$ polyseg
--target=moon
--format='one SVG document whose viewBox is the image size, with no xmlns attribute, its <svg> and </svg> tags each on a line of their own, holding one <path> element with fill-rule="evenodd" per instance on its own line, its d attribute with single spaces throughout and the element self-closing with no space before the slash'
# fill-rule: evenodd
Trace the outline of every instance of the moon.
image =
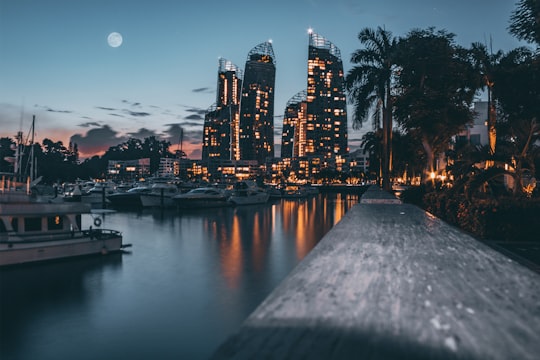
<svg viewBox="0 0 540 360">
<path fill-rule="evenodd" d="M 118 47 L 122 44 L 123 40 L 122 36 L 120 33 L 116 32 L 113 32 L 109 34 L 107 38 L 108 45 L 114 48 Z"/>
</svg>

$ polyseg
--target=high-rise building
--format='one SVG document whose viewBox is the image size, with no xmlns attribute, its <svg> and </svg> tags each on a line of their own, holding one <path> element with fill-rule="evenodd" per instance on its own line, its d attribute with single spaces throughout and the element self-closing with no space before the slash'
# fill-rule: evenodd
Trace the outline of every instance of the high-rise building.
<svg viewBox="0 0 540 360">
<path fill-rule="evenodd" d="M 316 155 L 328 158 L 348 154 L 348 143 L 346 101 L 344 90 L 344 74 L 340 51 L 335 45 L 323 37 L 310 31 L 309 36 L 307 91 L 307 110 L 305 156 Z"/>
<path fill-rule="evenodd" d="M 294 157 L 305 156 L 306 132 L 307 110 L 307 91 L 303 90 L 292 97 L 286 104 L 283 122 L 283 128 L 281 146 L 281 158 L 290 158 Z"/>
<path fill-rule="evenodd" d="M 275 58 L 271 42 L 267 41 L 254 47 L 248 54 L 244 71 L 240 115 L 239 143 L 241 160 L 257 160 L 259 164 L 264 163 L 266 159 L 274 157 L 274 99 L 275 77 Z"/>
<path fill-rule="evenodd" d="M 225 59 L 220 58 L 219 62 L 217 92 L 217 101 L 207 111 L 205 115 L 204 126 L 202 156 L 203 160 L 217 159 L 234 160 L 238 160 L 240 156 L 239 146 L 240 100 L 242 77 L 242 71 L 235 65 Z"/>
</svg>

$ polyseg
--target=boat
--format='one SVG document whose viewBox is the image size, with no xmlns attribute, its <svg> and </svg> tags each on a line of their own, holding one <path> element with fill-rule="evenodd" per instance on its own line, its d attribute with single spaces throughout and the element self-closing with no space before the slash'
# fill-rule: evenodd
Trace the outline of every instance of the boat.
<svg viewBox="0 0 540 360">
<path fill-rule="evenodd" d="M 270 199 L 281 199 L 282 197 L 282 187 L 280 186 L 268 186 L 266 189 L 266 190 L 269 194 Z"/>
<path fill-rule="evenodd" d="M 305 198 L 309 195 L 308 191 L 303 188 L 304 187 L 296 186 L 288 186 L 283 189 L 282 190 L 282 198 L 287 199 L 298 199 Z"/>
<path fill-rule="evenodd" d="M 201 208 L 223 207 L 232 205 L 229 199 L 231 194 L 229 190 L 210 187 L 201 187 L 190 190 L 186 193 L 179 194 L 174 196 L 173 200 L 178 208 L 182 209 Z"/>
<path fill-rule="evenodd" d="M 115 191 L 115 184 L 111 182 L 95 182 L 93 187 L 82 193 L 81 200 L 83 203 L 96 204 L 100 204 L 105 203 L 107 199 L 106 200 L 107 195 L 112 195 Z"/>
<path fill-rule="evenodd" d="M 176 195 L 181 194 L 178 188 L 175 184 L 162 182 L 155 182 L 150 188 L 150 192 L 145 192 L 140 194 L 140 202 L 143 207 L 171 207 L 175 205 L 173 198 Z"/>
<path fill-rule="evenodd" d="M 149 193 L 151 190 L 149 186 L 145 185 L 141 185 L 132 188 L 124 192 L 117 192 L 106 196 L 106 198 L 112 206 L 123 207 L 141 207 L 142 205 L 140 197 L 142 194 Z"/>
<path fill-rule="evenodd" d="M 68 258 L 86 255 L 111 253 L 120 251 L 130 245 L 123 245 L 123 237 L 119 231 L 101 228 L 101 217 L 96 217 L 92 225 L 87 229 L 82 229 L 82 214 L 91 213 L 91 205 L 78 202 L 64 202 L 58 203 L 38 202 L 28 193 L 6 189 L 1 186 L 0 191 L 0 266 L 30 263 L 49 260 Z"/>
<path fill-rule="evenodd" d="M 261 204 L 265 203 L 269 200 L 270 194 L 264 189 L 256 185 L 255 181 L 247 180 L 243 180 L 245 181 L 240 181 L 234 184 L 234 188 L 231 196 L 229 201 L 236 205 L 242 205 Z"/>
</svg>

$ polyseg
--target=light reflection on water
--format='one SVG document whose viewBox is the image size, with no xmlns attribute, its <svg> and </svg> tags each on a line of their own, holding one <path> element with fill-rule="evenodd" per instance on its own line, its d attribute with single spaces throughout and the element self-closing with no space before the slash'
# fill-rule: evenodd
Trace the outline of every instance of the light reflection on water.
<svg viewBox="0 0 540 360">
<path fill-rule="evenodd" d="M 123 231 L 125 242 L 133 244 L 129 254 L 85 258 L 4 269 L 0 271 L 0 352 L 3 359 L 94 359 L 98 358 L 131 359 L 204 359 L 228 336 L 238 329 L 242 322 L 316 244 L 358 199 L 358 195 L 323 194 L 308 199 L 274 201 L 264 205 L 176 212 L 155 210 L 138 212 L 121 211 L 105 216 L 102 227 Z M 83 227 L 92 225 L 92 217 L 83 218 Z"/>
</svg>

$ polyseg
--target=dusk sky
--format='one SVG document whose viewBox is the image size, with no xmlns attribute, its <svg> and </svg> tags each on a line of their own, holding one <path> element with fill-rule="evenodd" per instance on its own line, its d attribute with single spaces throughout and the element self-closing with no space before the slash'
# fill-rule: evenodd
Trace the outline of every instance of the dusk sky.
<svg viewBox="0 0 540 360">
<path fill-rule="evenodd" d="M 184 130 L 183 148 L 191 159 L 200 158 L 204 113 L 216 100 L 218 58 L 223 57 L 243 69 L 248 52 L 258 44 L 271 39 L 276 57 L 275 114 L 276 135 L 281 133 L 283 113 L 287 100 L 306 87 L 307 76 L 308 28 L 330 40 L 340 49 L 346 73 L 351 67 L 350 55 L 361 46 L 357 36 L 361 28 L 383 26 L 395 36 L 401 36 L 415 28 L 445 29 L 456 34 L 456 43 L 468 47 L 473 42 L 492 43 L 493 50 L 508 51 L 522 44 L 507 32 L 510 14 L 515 8 L 515 0 L 383 0 L 371 1 L 349 0 L 193 1 L 163 0 L 150 1 L 130 0 L 0 0 L 0 137 L 13 137 L 19 130 L 28 133 L 33 115 L 36 115 L 36 140 L 40 142 L 45 138 L 63 142 L 67 146 L 70 140 L 78 144 L 82 158 L 99 153 L 132 137 L 142 138 L 155 135 L 174 144 L 170 150 L 176 150 L 181 126 Z M 362 130 L 349 130 L 351 151 L 358 147 L 361 135 L 370 128 L 367 123 Z M 109 46 L 107 38 L 111 32 L 121 33 L 124 42 L 118 47 Z M 276 154 L 279 155 L 280 136 L 276 136 Z"/>
</svg>

